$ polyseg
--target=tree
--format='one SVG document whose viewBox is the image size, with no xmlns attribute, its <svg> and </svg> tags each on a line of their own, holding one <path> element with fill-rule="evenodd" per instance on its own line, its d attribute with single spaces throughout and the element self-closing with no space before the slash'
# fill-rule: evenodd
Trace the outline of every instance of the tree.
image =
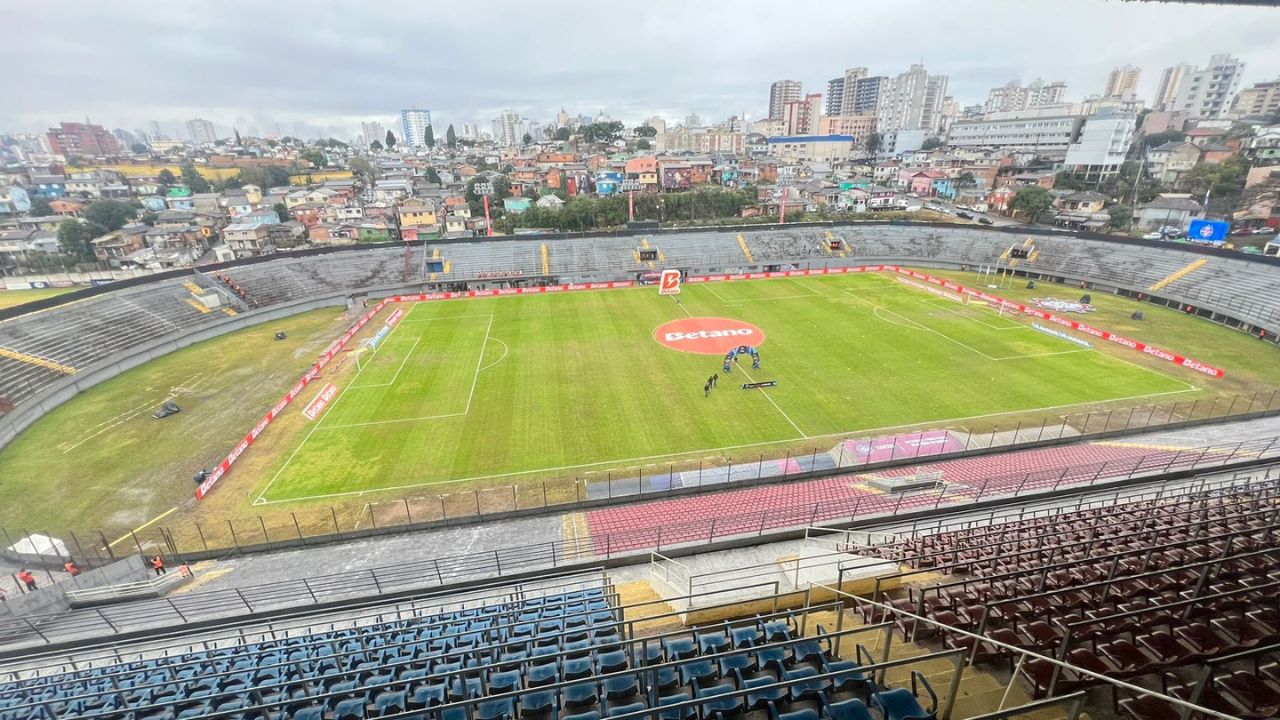
<svg viewBox="0 0 1280 720">
<path fill-rule="evenodd" d="M 1052 205 L 1053 197 L 1048 190 L 1038 185 L 1029 185 L 1019 189 L 1009 204 L 1009 209 L 1014 211 L 1024 213 L 1027 217 L 1027 222 L 1034 222 L 1038 216 Z"/>
<path fill-rule="evenodd" d="M 1202 200 L 1206 194 L 1210 198 L 1206 213 L 1222 216 L 1238 208 L 1242 199 L 1245 181 L 1250 166 L 1248 161 L 1240 156 L 1235 156 L 1217 164 L 1200 163 L 1184 176 L 1182 183 L 1186 190 L 1192 194 L 1193 199 Z"/>
<path fill-rule="evenodd" d="M 1106 209 L 1110 216 L 1109 223 L 1109 227 L 1116 230 L 1127 230 L 1133 218 L 1133 209 L 1127 205 L 1116 205 Z"/>
<path fill-rule="evenodd" d="M 174 174 L 167 168 L 163 168 L 158 174 L 158 182 L 164 186 L 169 186 L 175 184 L 177 180 Z"/>
<path fill-rule="evenodd" d="M 384 141 L 384 146 L 389 151 L 393 151 L 397 141 L 396 137 L 392 131 L 388 129 Z"/>
<path fill-rule="evenodd" d="M 273 209 L 281 223 L 288 222 L 291 218 L 286 205 L 282 202 L 273 204 Z"/>
<path fill-rule="evenodd" d="M 553 137 L 554 140 L 562 142 L 568 141 L 572 135 L 572 131 L 567 127 L 560 127 L 555 130 Z"/>
<path fill-rule="evenodd" d="M 158 218 L 158 214 L 152 211 L 148 211 L 142 215 L 141 220 L 142 223 L 149 226 L 154 226 Z"/>
<path fill-rule="evenodd" d="M 352 157 L 348 162 L 349 167 L 354 174 L 367 178 L 372 178 L 373 172 L 371 164 L 365 159 L 361 157 Z"/>
<path fill-rule="evenodd" d="M 428 167 L 424 174 L 428 182 L 436 184 L 443 184 L 440 176 L 436 169 L 432 167 Z"/>
<path fill-rule="evenodd" d="M 136 209 L 127 203 L 114 200 L 100 200 L 89 204 L 82 211 L 83 218 L 101 232 L 110 232 L 118 229 L 134 218 L 136 213 Z"/>
<path fill-rule="evenodd" d="M 276 187 L 286 186 L 290 184 L 289 171 L 282 167 L 273 165 L 242 168 L 237 177 L 240 181 L 242 186 L 248 184 L 254 185 L 264 190 Z"/>
<path fill-rule="evenodd" d="M 457 147 L 457 136 L 453 125 L 449 124 L 446 131 L 446 144 L 448 148 L 453 149 Z"/>
<path fill-rule="evenodd" d="M 149 151 L 149 147 L 145 144 L 136 142 L 131 145 L 131 151 L 135 154 L 144 154 Z"/>
<path fill-rule="evenodd" d="M 944 147 L 945 143 L 941 138 L 934 136 L 926 139 L 922 144 L 921 149 L 927 151 Z"/>
<path fill-rule="evenodd" d="M 532 134 L 525 132 L 522 137 L 522 144 L 527 145 L 531 144 L 533 139 Z"/>
<path fill-rule="evenodd" d="M 651 138 L 657 136 L 657 129 L 650 125 L 647 124 L 636 127 L 634 132 L 638 137 L 647 138 Z"/>
<path fill-rule="evenodd" d="M 82 259 L 92 256 L 92 247 L 90 243 L 93 237 L 91 230 L 86 224 L 74 219 L 69 219 L 62 222 L 58 227 L 57 235 L 60 247 L 65 254 L 72 255 Z"/>
<path fill-rule="evenodd" d="M 328 163 L 326 155 L 320 150 L 315 148 L 309 148 L 300 153 L 301 158 L 308 161 L 314 166 L 320 168 L 326 167 Z"/>
<path fill-rule="evenodd" d="M 636 144 L 637 149 L 643 150 L 647 150 L 651 149 L 652 145 L 650 141 L 646 138 L 641 137 Z"/>
<path fill-rule="evenodd" d="M 54 214 L 50 205 L 47 200 L 41 197 L 35 197 L 31 199 L 31 203 L 28 214 L 33 217 L 48 217 Z"/>
<path fill-rule="evenodd" d="M 429 150 L 433 150 L 435 143 L 434 131 L 432 126 L 428 125 L 424 132 L 424 142 Z"/>
<path fill-rule="evenodd" d="M 380 140 L 374 139 L 370 144 L 370 150 L 375 152 L 383 150 L 383 145 Z"/>
<path fill-rule="evenodd" d="M 965 171 L 958 176 L 957 181 L 959 187 L 963 188 L 974 187 L 976 184 L 976 179 L 973 173 L 968 171 Z"/>
<path fill-rule="evenodd" d="M 200 175 L 192 162 L 189 161 L 181 166 L 181 176 L 183 181 L 193 193 L 206 193 L 210 191 L 210 185 L 208 181 Z"/>
<path fill-rule="evenodd" d="M 877 153 L 881 146 L 882 140 L 881 134 L 876 132 L 870 132 L 867 136 L 864 143 L 865 149 L 869 154 L 873 154 Z"/>
</svg>

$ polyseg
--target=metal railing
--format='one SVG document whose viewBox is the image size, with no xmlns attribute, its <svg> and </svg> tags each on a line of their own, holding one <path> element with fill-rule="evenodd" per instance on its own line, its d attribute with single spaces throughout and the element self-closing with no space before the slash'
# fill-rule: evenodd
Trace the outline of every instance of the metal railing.
<svg viewBox="0 0 1280 720">
<path fill-rule="evenodd" d="M 191 520 L 131 530 L 66 530 L 60 534 L 47 528 L 0 528 L 0 537 L 8 548 L 34 532 L 63 540 L 70 556 L 83 567 L 92 567 L 135 554 L 162 554 L 189 561 L 222 557 L 234 553 L 280 550 L 490 519 L 503 519 L 531 513 L 584 510 L 627 501 L 673 498 L 738 487 L 862 473 L 913 464 L 970 458 L 1000 451 L 1035 449 L 1210 421 L 1280 415 L 1280 390 L 1245 395 L 1077 413 L 1064 416 L 1060 422 L 994 424 L 982 433 L 926 430 L 880 439 L 888 452 L 851 452 L 845 442 L 866 444 L 867 438 L 853 436 L 832 447 L 793 451 L 772 457 L 756 452 L 749 461 L 731 459 L 722 465 L 668 463 L 664 472 L 606 473 L 588 481 L 581 476 L 556 480 L 540 480 L 454 493 L 395 498 L 365 504 L 290 510 L 264 509 L 253 518 L 212 522 Z M 1253 441 L 1205 449 L 1205 456 L 1196 459 L 1194 450 L 1162 450 L 1096 464 L 1094 474 L 1081 464 L 1065 469 L 1056 484 L 1078 484 L 1077 473 L 1123 478 L 1130 460 L 1154 467 L 1164 457 L 1169 469 L 1210 463 L 1219 451 L 1234 455 L 1272 452 Z M 756 514 L 756 534 L 779 527 L 811 524 L 859 513 L 858 504 L 825 501 L 810 505 L 808 518 L 795 506 Z M 647 530 L 649 547 L 747 533 L 751 522 L 738 516 L 730 531 L 700 522 Z M 1014 483 L 1026 490 L 1050 481 L 1044 474 L 1028 473 L 1019 480 L 1016 475 L 995 475 L 977 492 L 977 501 Z M 614 541 L 595 535 L 594 553 L 610 557 L 616 548 L 630 550 L 635 544 L 618 534 Z M 922 440 L 947 432 L 947 444 Z M 48 564 L 60 567 L 66 558 L 50 556 Z M 840 506 L 839 512 L 824 512 L 819 505 Z M 955 485 L 944 485 L 938 499 L 953 490 Z M 32 563 L 31 557 L 13 560 Z"/>
<path fill-rule="evenodd" d="M 1083 490 L 1101 484 L 1147 477 L 1160 478 L 1173 469 L 1206 470 L 1224 466 L 1239 458 L 1280 458 L 1280 437 L 1145 456 L 1118 465 L 1106 463 L 1019 474 L 996 490 L 989 479 L 958 503 L 948 491 L 907 494 L 900 497 L 869 495 L 725 517 L 712 517 L 686 523 L 521 546 L 258 585 L 204 591 L 120 605 L 0 619 L 0 645 L 36 646 L 139 630 L 197 622 L 299 606 L 410 592 L 513 574 L 572 567 L 620 557 L 649 558 L 653 549 L 705 544 L 721 540 L 759 537 L 827 522 L 857 522 L 893 519 L 905 511 L 925 512 L 947 507 L 960 508 L 979 499 L 1035 497 L 1062 489 Z"/>
</svg>

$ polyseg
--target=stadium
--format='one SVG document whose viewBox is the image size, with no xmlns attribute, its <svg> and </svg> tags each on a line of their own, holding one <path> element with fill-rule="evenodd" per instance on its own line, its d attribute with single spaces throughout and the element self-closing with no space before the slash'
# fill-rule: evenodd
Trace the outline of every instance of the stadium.
<svg viewBox="0 0 1280 720">
<path fill-rule="evenodd" d="M 1205 247 L 1033 228 L 894 221 L 635 230 L 314 249 L 148 275 L 0 308 L 0 525 L 6 601 L 0 608 L 0 718 L 441 718 L 445 720 L 766 718 L 788 720 L 943 717 L 1276 717 L 1280 624 L 1276 497 L 1280 457 L 1277 259 Z M 24 593 L 17 571 L 32 571 L 42 591 Z"/>
</svg>

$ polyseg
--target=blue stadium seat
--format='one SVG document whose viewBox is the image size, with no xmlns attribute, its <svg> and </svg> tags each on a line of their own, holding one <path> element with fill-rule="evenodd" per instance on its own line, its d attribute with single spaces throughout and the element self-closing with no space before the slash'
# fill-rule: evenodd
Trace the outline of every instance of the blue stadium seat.
<svg viewBox="0 0 1280 720">
<path fill-rule="evenodd" d="M 642 702 L 636 702 L 630 704 L 611 706 L 606 713 L 607 718 L 645 710 L 647 706 Z"/>
<path fill-rule="evenodd" d="M 823 715 L 831 720 L 872 720 L 872 716 L 868 707 L 863 701 L 856 698 L 852 698 L 844 701 L 832 703 L 824 703 Z"/>
</svg>

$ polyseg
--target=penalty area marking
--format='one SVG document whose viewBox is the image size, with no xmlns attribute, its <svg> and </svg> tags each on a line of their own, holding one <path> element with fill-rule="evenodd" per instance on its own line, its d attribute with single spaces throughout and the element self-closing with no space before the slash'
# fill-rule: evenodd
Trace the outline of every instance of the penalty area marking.
<svg viewBox="0 0 1280 720">
<path fill-rule="evenodd" d="M 1186 389 L 1041 407 L 1021 409 L 954 418 L 934 419 L 914 423 L 852 430 L 801 437 L 789 438 L 713 448 L 705 448 L 646 456 L 493 474 L 367 489 L 363 490 L 292 497 L 273 500 L 266 500 L 263 494 L 253 501 L 254 505 L 266 505 L 354 496 L 486 480 L 502 479 L 538 473 L 558 473 L 564 471 L 605 466 L 619 466 L 657 459 L 691 457 L 699 453 L 721 453 L 725 451 L 764 447 L 799 441 L 849 437 L 856 434 L 880 434 L 892 430 L 900 430 L 927 425 L 946 425 L 966 421 L 1029 413 L 1035 413 L 1108 403 L 1132 401 L 1194 392 L 1194 389 Z"/>
</svg>

